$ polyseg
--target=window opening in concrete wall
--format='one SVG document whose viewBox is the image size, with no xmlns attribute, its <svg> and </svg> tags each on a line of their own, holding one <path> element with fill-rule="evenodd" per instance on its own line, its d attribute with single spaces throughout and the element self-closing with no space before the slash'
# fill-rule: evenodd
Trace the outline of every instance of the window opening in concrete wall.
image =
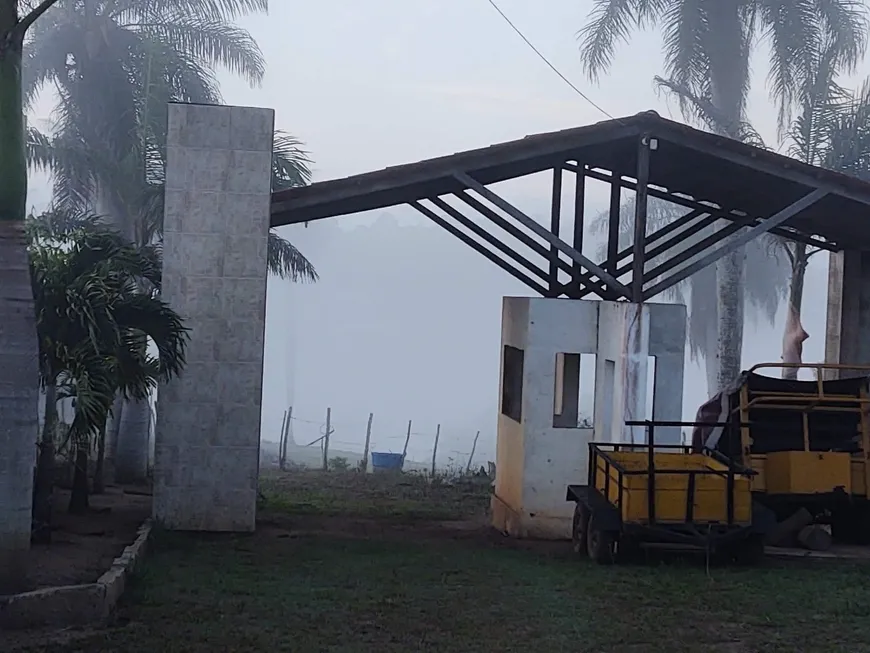
<svg viewBox="0 0 870 653">
<path fill-rule="evenodd" d="M 523 350 L 509 345 L 504 345 L 502 366 L 503 372 L 501 407 L 502 414 L 520 423 L 522 416 L 522 398 L 524 354 Z"/>
<path fill-rule="evenodd" d="M 645 420 L 654 420 L 654 412 L 653 408 L 656 383 L 656 356 L 649 356 L 647 364 L 646 404 L 645 409 Z"/>
<path fill-rule="evenodd" d="M 596 358 L 594 354 L 557 353 L 555 360 L 555 377 L 553 423 L 553 428 L 592 428 L 594 417 L 594 398 Z"/>
</svg>

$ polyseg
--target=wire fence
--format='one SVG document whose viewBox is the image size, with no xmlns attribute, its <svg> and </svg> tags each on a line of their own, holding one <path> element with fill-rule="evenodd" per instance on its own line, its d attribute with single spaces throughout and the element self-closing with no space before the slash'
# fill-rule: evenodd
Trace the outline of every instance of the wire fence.
<svg viewBox="0 0 870 653">
<path fill-rule="evenodd" d="M 486 467 L 488 461 L 494 460 L 495 438 L 492 431 L 462 429 L 439 424 L 424 429 L 416 426 L 413 420 L 402 423 L 395 419 L 380 420 L 373 415 L 368 448 L 369 453 L 406 454 L 406 468 L 415 466 L 429 468 L 434 464 L 437 469 L 462 469 Z M 294 462 L 315 462 L 315 456 L 323 457 L 323 448 L 328 445 L 327 458 L 346 458 L 352 465 L 362 460 L 366 445 L 368 418 L 356 421 L 336 417 L 331 413 L 329 419 L 329 436 L 327 444 L 327 416 L 315 419 L 310 415 L 299 415 L 290 408 L 285 414 L 282 430 L 263 438 L 275 444 L 285 432 L 288 439 L 287 459 Z M 288 426 L 287 412 L 290 418 Z"/>
</svg>

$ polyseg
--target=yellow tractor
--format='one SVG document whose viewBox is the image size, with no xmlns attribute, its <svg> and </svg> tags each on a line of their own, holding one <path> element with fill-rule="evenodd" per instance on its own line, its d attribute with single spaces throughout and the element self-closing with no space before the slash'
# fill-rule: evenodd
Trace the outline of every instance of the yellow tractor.
<svg viewBox="0 0 870 653">
<path fill-rule="evenodd" d="M 714 397 L 699 409 L 692 440 L 694 452 L 714 451 L 753 470 L 750 485 L 754 502 L 772 512 L 780 525 L 800 512 L 808 516 L 804 523 L 829 524 L 834 541 L 870 545 L 870 507 L 867 490 L 870 485 L 870 420 L 870 366 L 855 367 L 827 364 L 800 364 L 767 363 L 754 366 L 730 388 Z M 815 381 L 787 380 L 766 375 L 760 371 L 780 372 L 789 366 L 815 369 Z"/>
</svg>

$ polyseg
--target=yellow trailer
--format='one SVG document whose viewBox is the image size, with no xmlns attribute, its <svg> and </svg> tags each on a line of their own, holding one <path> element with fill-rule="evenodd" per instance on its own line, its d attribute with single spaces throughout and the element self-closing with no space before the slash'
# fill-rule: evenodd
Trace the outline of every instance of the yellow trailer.
<svg viewBox="0 0 870 653">
<path fill-rule="evenodd" d="M 572 538 L 575 551 L 600 563 L 609 563 L 632 554 L 645 544 L 669 544 L 690 545 L 747 562 L 757 562 L 763 555 L 763 537 L 766 525 L 753 520 L 751 492 L 752 471 L 714 452 L 694 452 L 690 446 L 655 446 L 654 430 L 656 426 L 695 426 L 693 422 L 629 422 L 647 427 L 647 444 L 590 443 L 587 485 L 569 485 L 566 499 L 576 503 Z"/>
</svg>

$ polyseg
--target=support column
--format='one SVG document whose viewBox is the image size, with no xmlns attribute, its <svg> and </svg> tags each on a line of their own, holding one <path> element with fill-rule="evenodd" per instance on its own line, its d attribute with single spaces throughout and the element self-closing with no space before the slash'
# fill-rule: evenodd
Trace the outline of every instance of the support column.
<svg viewBox="0 0 870 653">
<path fill-rule="evenodd" d="M 270 213 L 271 166 L 274 114 L 270 109 L 174 104 L 169 107 L 168 146 L 165 207 L 163 297 L 181 314 L 192 333 L 183 376 L 159 388 L 157 411 L 154 485 L 154 516 L 167 528 L 177 530 L 228 531 L 254 531 L 258 476 L 268 238 Z"/>
<path fill-rule="evenodd" d="M 830 254 L 828 290 L 825 361 L 831 363 L 862 365 L 870 365 L 870 252 L 844 251 Z"/>
</svg>

